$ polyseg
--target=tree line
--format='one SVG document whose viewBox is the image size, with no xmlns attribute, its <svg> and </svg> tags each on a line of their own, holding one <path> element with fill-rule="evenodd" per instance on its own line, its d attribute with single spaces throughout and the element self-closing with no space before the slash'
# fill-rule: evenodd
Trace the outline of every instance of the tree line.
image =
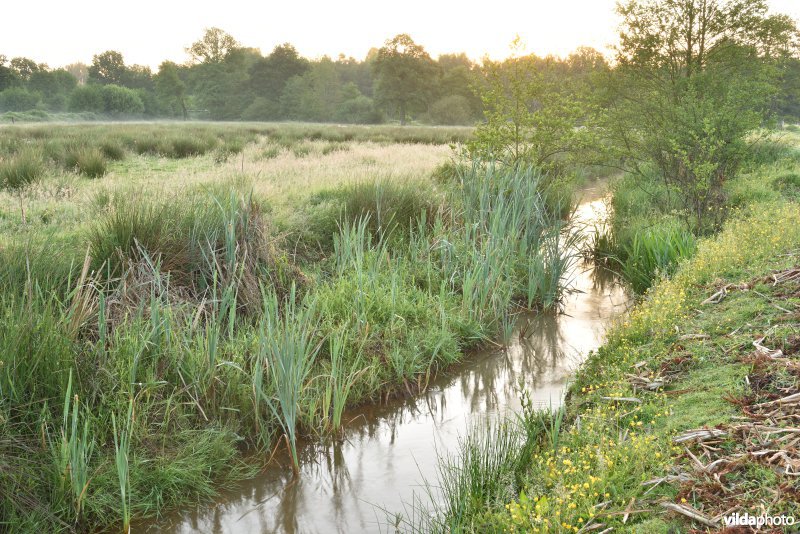
<svg viewBox="0 0 800 534">
<path fill-rule="evenodd" d="M 566 58 L 513 55 L 507 60 L 474 62 L 464 54 L 443 54 L 434 60 L 422 46 L 403 33 L 388 40 L 379 48 L 371 49 L 363 61 L 343 56 L 313 60 L 302 57 L 291 43 L 279 44 L 267 55 L 239 43 L 233 36 L 218 28 L 207 28 L 201 38 L 186 48 L 188 59 L 183 65 L 165 60 L 154 74 L 148 66 L 126 64 L 121 52 L 105 51 L 94 56 L 90 65 L 75 63 L 56 70 L 28 58 L 0 56 L 0 111 L 90 112 L 108 116 L 186 118 L 221 120 L 293 120 L 318 122 L 377 123 L 394 120 L 404 123 L 409 120 L 437 124 L 469 124 L 511 111 L 494 109 L 491 104 L 514 104 L 515 98 L 536 102 L 542 113 L 530 114 L 540 132 L 563 126 L 571 128 L 587 110 L 585 105 L 576 106 L 579 94 L 604 92 L 609 84 L 599 80 L 600 73 L 625 72 L 624 61 L 612 68 L 604 56 L 591 48 L 580 48 Z M 787 54 L 780 66 L 780 90 L 772 97 L 771 108 L 780 117 L 800 118 L 800 59 Z M 658 3 L 667 11 L 673 9 L 669 1 Z M 554 135 L 550 142 L 562 142 Z"/>
<path fill-rule="evenodd" d="M 463 54 L 446 54 L 434 59 L 407 35 L 398 35 L 379 48 L 372 49 L 363 61 L 343 56 L 313 60 L 304 59 L 290 43 L 279 44 L 267 56 L 254 48 L 245 47 L 229 34 L 218 28 L 208 28 L 200 39 L 186 48 L 189 58 L 183 65 L 165 60 L 154 73 L 148 66 L 126 64 L 121 52 L 110 50 L 95 55 L 89 65 L 78 63 L 55 69 L 28 58 L 0 56 L 0 111 L 21 112 L 36 110 L 52 112 L 88 112 L 121 117 L 165 117 L 222 120 L 291 120 L 356 123 L 379 123 L 388 120 L 412 120 L 440 124 L 470 124 L 479 119 L 482 111 L 480 98 L 475 94 L 475 86 L 480 76 L 480 66 Z"/>
</svg>

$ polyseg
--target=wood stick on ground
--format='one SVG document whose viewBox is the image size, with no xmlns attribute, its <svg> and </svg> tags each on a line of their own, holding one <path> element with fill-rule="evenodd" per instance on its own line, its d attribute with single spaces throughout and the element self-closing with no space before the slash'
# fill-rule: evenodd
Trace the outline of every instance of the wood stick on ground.
<svg viewBox="0 0 800 534">
<path fill-rule="evenodd" d="M 636 500 L 636 497 L 632 497 L 629 502 L 625 510 L 625 513 L 623 517 L 622 523 L 625 524 L 627 521 L 633 508 L 633 506 Z"/>
<path fill-rule="evenodd" d="M 706 516 L 692 507 L 669 502 L 664 502 L 660 505 L 667 509 L 690 518 L 700 523 L 713 528 L 720 528 L 720 523 Z"/>
<path fill-rule="evenodd" d="M 703 441 L 727 436 L 727 432 L 717 429 L 697 429 L 695 430 L 691 430 L 673 438 L 673 442 L 678 443 L 682 443 L 690 441 Z"/>
<path fill-rule="evenodd" d="M 643 401 L 640 399 L 632 397 L 607 397 L 605 396 L 600 398 L 603 400 L 613 401 L 630 402 L 641 404 Z"/>
<path fill-rule="evenodd" d="M 732 285 L 730 284 L 723 287 L 718 291 L 702 302 L 701 301 L 701 305 L 714 304 L 721 302 L 727 295 L 728 291 L 726 290 Z"/>
</svg>

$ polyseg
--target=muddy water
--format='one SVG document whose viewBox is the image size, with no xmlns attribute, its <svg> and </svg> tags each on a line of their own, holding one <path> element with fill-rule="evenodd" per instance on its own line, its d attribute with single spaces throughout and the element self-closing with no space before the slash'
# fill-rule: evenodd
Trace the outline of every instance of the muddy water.
<svg viewBox="0 0 800 534">
<path fill-rule="evenodd" d="M 473 354 L 465 364 L 432 383 L 424 394 L 350 412 L 343 442 L 329 445 L 309 444 L 301 448 L 301 473 L 295 478 L 286 458 L 274 463 L 261 475 L 222 495 L 217 503 L 183 511 L 134 531 L 177 534 L 194 532 L 215 533 L 388 532 L 386 511 L 399 512 L 422 490 L 422 478 L 435 482 L 437 451 L 453 450 L 471 426 L 519 409 L 519 383 L 524 383 L 534 402 L 544 407 L 560 405 L 567 381 L 588 352 L 599 346 L 610 320 L 626 309 L 630 299 L 616 283 L 585 265 L 578 265 L 572 273 L 575 292 L 566 298 L 561 314 L 541 314 L 524 318 L 509 348 Z M 603 213 L 602 183 L 586 189 L 576 217 L 588 223 Z"/>
</svg>

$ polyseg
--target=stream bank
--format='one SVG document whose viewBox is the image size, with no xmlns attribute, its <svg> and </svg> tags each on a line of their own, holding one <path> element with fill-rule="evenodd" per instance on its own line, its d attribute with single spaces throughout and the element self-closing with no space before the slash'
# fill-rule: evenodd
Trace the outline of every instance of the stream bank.
<svg viewBox="0 0 800 534">
<path fill-rule="evenodd" d="M 415 397 L 393 400 L 385 405 L 363 407 L 345 414 L 346 425 L 343 441 L 325 445 L 309 443 L 300 448 L 301 466 L 298 478 L 292 474 L 289 458 L 276 457 L 263 474 L 226 493 L 215 503 L 182 510 L 159 521 L 136 527 L 136 531 L 163 533 L 325 532 L 335 530 L 357 532 L 378 532 L 386 529 L 386 512 L 400 511 L 412 500 L 422 480 L 436 471 L 439 453 L 453 449 L 472 426 L 499 419 L 520 409 L 520 385 L 530 392 L 533 403 L 543 408 L 559 405 L 569 380 L 588 353 L 601 345 L 607 325 L 627 309 L 630 300 L 620 286 L 606 274 L 594 270 L 590 264 L 580 264 L 572 272 L 574 291 L 565 298 L 561 313 L 543 313 L 521 317 L 509 348 L 475 353 L 464 363 L 435 379 L 423 393 Z M 590 229 L 592 222 L 604 217 L 604 181 L 586 187 L 575 219 Z"/>
</svg>

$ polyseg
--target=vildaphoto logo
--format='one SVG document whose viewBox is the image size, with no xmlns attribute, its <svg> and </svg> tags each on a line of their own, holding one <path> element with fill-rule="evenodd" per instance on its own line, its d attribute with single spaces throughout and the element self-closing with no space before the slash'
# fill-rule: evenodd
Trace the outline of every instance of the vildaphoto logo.
<svg viewBox="0 0 800 534">
<path fill-rule="evenodd" d="M 735 513 L 724 517 L 725 526 L 752 526 L 757 528 L 767 526 L 791 526 L 795 524 L 795 517 L 788 515 L 782 515 L 770 516 L 765 514 L 759 515 L 752 515 L 748 513 L 741 514 Z"/>
</svg>

